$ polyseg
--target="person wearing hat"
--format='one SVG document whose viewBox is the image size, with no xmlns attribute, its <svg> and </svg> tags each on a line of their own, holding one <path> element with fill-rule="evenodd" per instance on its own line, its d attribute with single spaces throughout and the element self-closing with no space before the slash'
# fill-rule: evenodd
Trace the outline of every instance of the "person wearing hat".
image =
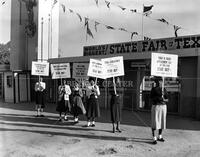
<svg viewBox="0 0 200 157">
<path fill-rule="evenodd" d="M 100 94 L 99 88 L 95 83 L 95 82 L 94 78 L 90 77 L 89 80 L 90 85 L 88 85 L 86 92 L 87 98 L 88 96 L 87 100 L 87 104 L 86 111 L 87 121 L 88 121 L 86 126 L 89 127 L 89 126 L 94 127 L 95 127 L 95 118 L 100 116 L 100 110 L 98 101 L 98 97 Z"/>
<path fill-rule="evenodd" d="M 161 87 L 160 86 L 160 82 L 158 81 L 162 79 L 158 77 L 155 77 L 154 79 L 155 85 L 156 86 L 152 87 L 150 94 L 150 98 L 152 103 L 151 114 L 151 124 L 153 139 L 153 144 L 157 144 L 157 140 L 158 141 L 164 142 L 165 141 L 163 137 L 162 138 L 162 133 L 163 129 L 166 129 L 166 121 L 167 107 L 166 102 L 168 102 L 168 95 L 166 89 Z M 158 139 L 155 135 L 155 131 L 158 130 Z"/>
</svg>

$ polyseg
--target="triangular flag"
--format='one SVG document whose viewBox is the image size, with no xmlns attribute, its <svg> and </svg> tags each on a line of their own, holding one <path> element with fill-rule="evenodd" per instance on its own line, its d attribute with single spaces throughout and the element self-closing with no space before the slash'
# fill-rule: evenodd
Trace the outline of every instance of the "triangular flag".
<svg viewBox="0 0 200 157">
<path fill-rule="evenodd" d="M 5 3 L 5 1 L 3 1 L 2 4 L 3 6 Z"/>
<path fill-rule="evenodd" d="M 80 14 L 76 13 L 80 20 L 80 22 L 82 22 L 82 18 Z"/>
<path fill-rule="evenodd" d="M 73 13 L 73 10 L 69 9 L 70 13 Z"/>
<path fill-rule="evenodd" d="M 143 6 L 143 13 L 150 11 L 152 9 L 153 5 L 149 6 Z"/>
<path fill-rule="evenodd" d="M 110 8 L 110 2 L 105 0 L 105 2 L 108 8 Z"/>
<path fill-rule="evenodd" d="M 122 9 L 124 11 L 126 8 L 118 5 L 118 7 Z"/>
<path fill-rule="evenodd" d="M 107 29 L 113 29 L 114 31 L 115 28 L 111 26 L 105 25 Z"/>
<path fill-rule="evenodd" d="M 177 32 L 180 28 L 181 30 L 181 27 L 174 25 L 174 29 L 175 37 L 178 37 Z"/>
<path fill-rule="evenodd" d="M 97 33 L 97 25 L 101 24 L 100 23 L 96 21 L 95 22 L 95 30 Z"/>
<path fill-rule="evenodd" d="M 85 22 L 84 27 L 88 26 L 88 21 L 89 19 L 85 17 Z"/>
<path fill-rule="evenodd" d="M 91 36 L 93 38 L 94 38 L 92 33 L 90 29 L 89 30 L 89 25 L 87 25 L 87 34 Z"/>
<path fill-rule="evenodd" d="M 128 31 L 124 28 L 119 28 L 119 30 L 127 32 Z"/>
<path fill-rule="evenodd" d="M 159 19 L 157 19 L 158 21 L 168 24 L 170 23 L 168 22 L 163 18 Z"/>
<path fill-rule="evenodd" d="M 133 37 L 133 35 L 138 35 L 138 33 L 136 32 L 132 32 L 131 35 L 131 41 Z"/>
<path fill-rule="evenodd" d="M 144 40 L 151 40 L 151 38 L 144 36 Z"/>
<path fill-rule="evenodd" d="M 97 7 L 98 5 L 98 0 L 95 0 Z"/>
<path fill-rule="evenodd" d="M 64 14 L 65 12 L 66 9 L 64 4 L 61 4 Z"/>
<path fill-rule="evenodd" d="M 54 5 L 59 1 L 55 0 L 54 1 L 53 5 Z"/>
<path fill-rule="evenodd" d="M 130 9 L 131 12 L 137 12 L 137 10 L 135 9 Z"/>
</svg>

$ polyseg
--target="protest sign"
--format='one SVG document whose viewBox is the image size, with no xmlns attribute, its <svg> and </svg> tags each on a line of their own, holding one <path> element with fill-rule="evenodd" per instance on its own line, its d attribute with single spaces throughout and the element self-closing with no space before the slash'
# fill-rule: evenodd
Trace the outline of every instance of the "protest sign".
<svg viewBox="0 0 200 157">
<path fill-rule="evenodd" d="M 105 77 L 108 78 L 112 77 L 123 76 L 124 74 L 124 68 L 123 57 L 121 56 L 117 57 L 114 57 L 102 59 L 103 64 L 105 71 L 104 69 L 105 75 Z"/>
<path fill-rule="evenodd" d="M 90 61 L 87 75 L 93 77 L 105 79 L 104 70 L 105 70 L 104 68 L 101 60 L 91 59 L 90 60 Z"/>
<path fill-rule="evenodd" d="M 70 64 L 68 63 L 64 63 L 60 64 L 51 64 L 51 71 L 52 79 L 66 78 L 70 78 L 71 77 L 70 72 Z"/>
<path fill-rule="evenodd" d="M 73 78 L 80 82 L 87 80 L 88 76 L 87 77 L 88 68 L 89 64 L 87 63 L 73 63 Z"/>
<path fill-rule="evenodd" d="M 152 53 L 151 60 L 151 74 L 152 76 L 169 77 L 177 77 L 177 73 L 178 59 L 178 55 L 167 54 L 159 53 Z"/>
<path fill-rule="evenodd" d="M 32 75 L 43 76 L 49 76 L 49 63 L 47 62 L 33 61 L 32 64 L 32 68 L 31 73 Z"/>
</svg>

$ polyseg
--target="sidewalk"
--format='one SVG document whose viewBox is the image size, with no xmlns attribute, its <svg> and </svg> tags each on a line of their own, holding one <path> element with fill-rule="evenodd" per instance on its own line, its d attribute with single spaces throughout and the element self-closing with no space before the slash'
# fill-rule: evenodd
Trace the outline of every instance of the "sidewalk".
<svg viewBox="0 0 200 157">
<path fill-rule="evenodd" d="M 150 113 L 125 111 L 122 112 L 122 123 L 121 125 L 122 133 L 112 133 L 112 126 L 110 122 L 110 115 L 108 110 L 101 110 L 101 117 L 97 119 L 96 127 L 87 128 L 83 127 L 86 123 L 86 118 L 82 115 L 78 124 L 73 124 L 73 118 L 71 115 L 69 121 L 62 123 L 57 121 L 59 115 L 55 112 L 56 104 L 48 104 L 45 110 L 45 118 L 35 118 L 34 103 L 22 103 L 18 104 L 6 103 L 0 103 L 0 156 L 3 157 L 47 157 L 86 157 L 111 156 L 134 157 L 132 156 L 141 157 L 151 156 L 168 157 L 185 156 L 194 157 L 200 156 L 200 122 L 192 119 L 168 115 L 167 118 L 167 130 L 164 131 L 163 135 L 166 140 L 164 143 L 159 143 L 156 145 L 152 145 L 150 125 Z"/>
</svg>

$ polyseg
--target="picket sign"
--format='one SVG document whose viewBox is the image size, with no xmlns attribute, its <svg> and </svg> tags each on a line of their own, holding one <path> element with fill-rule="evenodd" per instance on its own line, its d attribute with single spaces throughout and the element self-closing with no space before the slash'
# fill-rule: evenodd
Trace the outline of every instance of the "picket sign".
<svg viewBox="0 0 200 157">
<path fill-rule="evenodd" d="M 124 67 L 123 58 L 124 57 L 121 56 L 117 57 L 105 58 L 100 60 L 94 59 L 90 59 L 90 62 L 88 70 L 88 76 L 95 77 L 103 79 L 114 77 L 121 76 L 125 75 L 124 74 Z"/>
<path fill-rule="evenodd" d="M 162 77 L 163 81 L 162 82 L 162 92 L 164 92 L 164 83 L 165 77 L 177 77 L 178 61 L 178 55 L 171 54 L 157 53 L 152 53 L 151 58 L 151 75 L 154 76 L 158 76 Z"/>
<path fill-rule="evenodd" d="M 73 63 L 73 71 L 72 78 L 73 78 L 78 81 L 81 82 L 83 82 L 87 80 L 88 78 L 87 74 L 88 70 L 89 63 Z"/>
<path fill-rule="evenodd" d="M 44 61 L 43 62 L 39 61 L 32 61 L 32 64 L 31 75 L 44 76 L 49 76 L 49 63 Z"/>
<path fill-rule="evenodd" d="M 51 64 L 51 71 L 52 79 L 56 79 L 69 78 L 71 77 L 70 70 L 70 64 L 68 63 L 63 63 L 59 64 Z"/>
<path fill-rule="evenodd" d="M 104 71 L 105 71 L 103 64 L 101 60 L 94 59 L 90 59 L 88 70 L 87 76 L 94 77 L 98 78 L 105 79 Z"/>
</svg>

